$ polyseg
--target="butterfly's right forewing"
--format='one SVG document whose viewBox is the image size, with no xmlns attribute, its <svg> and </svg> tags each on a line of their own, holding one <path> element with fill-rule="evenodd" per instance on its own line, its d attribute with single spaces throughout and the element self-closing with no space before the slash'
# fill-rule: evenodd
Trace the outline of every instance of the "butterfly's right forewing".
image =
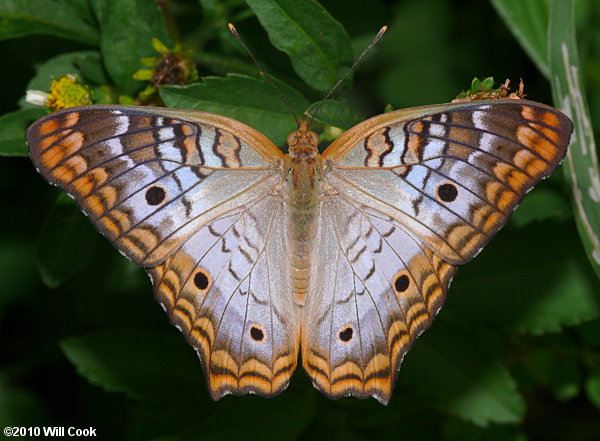
<svg viewBox="0 0 600 441">
<path fill-rule="evenodd" d="M 509 99 L 480 101 L 409 109 L 377 116 L 355 127 L 334 142 L 323 155 L 333 163 L 327 180 L 336 188 L 343 187 L 368 206 L 388 214 L 419 236 L 433 250 L 450 263 L 461 264 L 471 259 L 506 221 L 527 192 L 540 180 L 552 173 L 564 156 L 573 126 L 565 115 L 548 106 L 530 101 Z"/>
</svg>

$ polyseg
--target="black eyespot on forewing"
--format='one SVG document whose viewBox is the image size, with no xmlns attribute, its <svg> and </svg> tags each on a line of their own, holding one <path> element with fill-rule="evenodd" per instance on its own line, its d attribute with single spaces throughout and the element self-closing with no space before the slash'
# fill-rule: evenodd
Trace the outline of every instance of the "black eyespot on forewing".
<svg viewBox="0 0 600 441">
<path fill-rule="evenodd" d="M 455 185 L 450 183 L 446 183 L 437 187 L 437 194 L 440 200 L 444 202 L 451 202 L 456 199 L 458 195 L 458 191 Z"/>
<path fill-rule="evenodd" d="M 146 192 L 145 197 L 148 204 L 154 206 L 161 204 L 166 198 L 166 193 L 164 189 L 160 186 L 154 185 L 149 188 Z"/>
</svg>

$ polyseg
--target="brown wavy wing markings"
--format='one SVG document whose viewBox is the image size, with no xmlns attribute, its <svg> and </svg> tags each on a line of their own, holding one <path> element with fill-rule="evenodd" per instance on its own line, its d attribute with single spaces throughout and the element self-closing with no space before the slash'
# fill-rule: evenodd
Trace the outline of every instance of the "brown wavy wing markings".
<svg viewBox="0 0 600 441">
<path fill-rule="evenodd" d="M 314 266 L 318 269 L 328 262 L 330 274 L 323 273 L 312 280 L 302 330 L 302 348 L 303 366 L 317 388 L 332 399 L 350 395 L 362 398 L 373 397 L 386 404 L 390 399 L 402 358 L 419 334 L 428 327 L 445 299 L 448 285 L 455 271 L 455 267 L 443 261 L 407 231 L 403 230 L 383 215 L 377 219 L 351 200 L 335 196 L 337 203 L 330 202 L 329 214 L 322 214 L 316 242 L 320 244 Z"/>
<path fill-rule="evenodd" d="M 565 155 L 573 125 L 564 114 L 546 105 L 524 100 L 487 100 L 407 109 L 371 118 L 348 131 L 332 144 L 322 155 L 330 162 L 330 180 L 335 187 L 341 179 L 354 186 L 351 196 L 360 198 L 361 202 L 399 220 L 416 233 L 439 255 L 453 264 L 462 264 L 474 257 L 507 220 L 527 192 L 542 179 L 551 174 Z M 384 132 L 388 135 L 386 145 L 393 146 L 392 152 L 382 148 L 365 149 L 364 141 Z M 439 189 L 442 185 L 459 194 L 457 198 L 446 191 L 447 200 L 440 200 Z M 439 181 L 438 192 L 427 184 Z"/>
<path fill-rule="evenodd" d="M 276 173 L 283 155 L 268 139 L 248 126 L 228 118 L 201 112 L 126 106 L 82 106 L 55 112 L 35 122 L 28 130 L 27 137 L 32 160 L 45 178 L 73 196 L 93 224 L 121 251 L 138 265 L 150 266 L 162 261 L 195 229 L 215 216 L 214 209 L 194 214 L 197 199 L 214 201 L 214 207 L 232 208 L 234 195 L 252 192 L 252 186 L 269 174 Z M 214 187 L 227 187 L 215 184 L 215 171 L 221 174 L 242 172 L 239 188 L 227 188 L 228 194 L 213 191 Z M 165 203 L 152 197 L 152 187 L 160 187 Z M 231 178 L 219 182 L 231 183 Z M 171 216 L 163 216 L 167 209 Z"/>
<path fill-rule="evenodd" d="M 156 297 L 166 310 L 172 323 L 178 327 L 197 351 L 201 360 L 208 388 L 212 397 L 217 400 L 224 395 L 254 393 L 264 396 L 274 396 L 286 388 L 297 363 L 298 339 L 298 326 L 294 319 L 298 315 L 293 311 L 285 313 L 286 305 L 282 303 L 285 293 L 292 294 L 280 283 L 287 278 L 277 276 L 274 272 L 285 274 L 285 269 L 275 268 L 275 263 L 285 260 L 281 253 L 285 248 L 274 249 L 272 244 L 282 239 L 280 229 L 274 228 L 285 213 L 278 198 L 267 196 L 221 216 L 201 229 L 163 263 L 148 271 L 152 277 Z M 277 291 L 278 296 L 269 294 Z"/>
</svg>

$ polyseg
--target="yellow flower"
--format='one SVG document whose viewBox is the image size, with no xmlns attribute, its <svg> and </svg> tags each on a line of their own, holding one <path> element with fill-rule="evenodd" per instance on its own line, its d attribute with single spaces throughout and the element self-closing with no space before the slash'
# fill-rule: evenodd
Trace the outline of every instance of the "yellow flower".
<svg viewBox="0 0 600 441">
<path fill-rule="evenodd" d="M 50 89 L 50 94 L 46 106 L 54 110 L 83 105 L 91 104 L 90 93 L 89 89 L 82 85 L 77 84 L 78 78 L 76 75 L 69 74 L 61 77 L 57 80 L 53 80 Z"/>
<path fill-rule="evenodd" d="M 77 83 L 78 77 L 72 74 L 68 74 L 52 80 L 49 93 L 35 90 L 28 90 L 26 94 L 26 101 L 32 104 L 43 105 L 52 110 L 58 110 L 75 106 L 91 104 L 90 91 L 86 86 Z"/>
</svg>

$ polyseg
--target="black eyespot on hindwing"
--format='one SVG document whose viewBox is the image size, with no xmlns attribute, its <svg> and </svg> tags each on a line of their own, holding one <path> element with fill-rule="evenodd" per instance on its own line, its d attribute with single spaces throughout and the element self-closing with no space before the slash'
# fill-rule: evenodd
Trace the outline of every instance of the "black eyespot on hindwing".
<svg viewBox="0 0 600 441">
<path fill-rule="evenodd" d="M 252 338 L 256 341 L 262 341 L 264 338 L 264 334 L 263 330 L 256 326 L 252 326 L 250 330 L 250 334 Z"/>
<path fill-rule="evenodd" d="M 201 291 L 207 291 L 210 285 L 211 281 L 210 276 L 204 269 L 200 268 L 196 273 L 193 278 L 193 282 L 196 287 L 197 288 Z"/>
<path fill-rule="evenodd" d="M 340 340 L 344 342 L 348 342 L 352 339 L 353 335 L 353 331 L 352 327 L 348 326 L 343 329 L 343 330 L 339 332 L 339 336 Z"/>
<path fill-rule="evenodd" d="M 394 284 L 394 288 L 397 293 L 402 293 L 406 291 L 409 287 L 410 285 L 410 278 L 405 274 L 399 273 L 395 278 L 393 282 Z"/>
</svg>

